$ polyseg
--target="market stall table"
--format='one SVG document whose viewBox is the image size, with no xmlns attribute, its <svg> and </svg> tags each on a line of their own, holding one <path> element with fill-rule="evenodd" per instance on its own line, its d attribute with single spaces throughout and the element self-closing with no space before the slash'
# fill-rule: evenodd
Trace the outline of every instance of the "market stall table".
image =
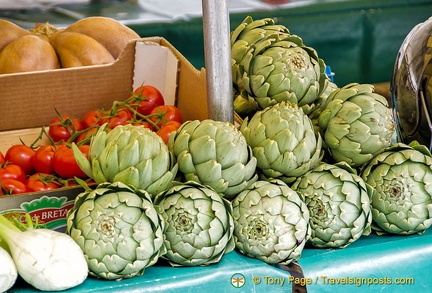
<svg viewBox="0 0 432 293">
<path fill-rule="evenodd" d="M 406 236 L 388 235 L 380 236 L 374 235 L 364 236 L 344 249 L 322 249 L 306 248 L 298 262 L 301 268 L 303 275 L 294 270 L 286 271 L 281 267 L 272 266 L 256 259 L 247 257 L 236 251 L 225 254 L 220 263 L 203 267 L 171 267 L 161 262 L 151 267 L 147 268 L 142 276 L 116 281 L 103 280 L 90 277 L 82 284 L 66 292 L 194 292 L 293 292 L 293 285 L 297 284 L 300 289 L 303 283 L 310 293 L 337 292 L 406 292 L 410 291 L 425 292 L 430 292 L 432 288 L 429 271 L 426 269 L 432 261 L 432 231 L 428 230 L 422 235 L 417 234 Z M 20 280 L 8 293 L 21 293 L 40 292 Z"/>
</svg>

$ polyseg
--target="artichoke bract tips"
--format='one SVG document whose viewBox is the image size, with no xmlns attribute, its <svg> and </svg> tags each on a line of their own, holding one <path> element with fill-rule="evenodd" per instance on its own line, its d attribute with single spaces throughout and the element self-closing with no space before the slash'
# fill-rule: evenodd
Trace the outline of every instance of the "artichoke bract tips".
<svg viewBox="0 0 432 293">
<path fill-rule="evenodd" d="M 348 166 L 342 166 L 343 163 L 335 164 L 321 163 L 318 167 L 299 178 L 293 183 L 292 188 L 301 195 L 310 212 L 310 223 L 312 232 L 309 241 L 313 246 L 321 248 L 344 248 L 364 235 L 369 235 L 371 231 L 372 214 L 367 186 L 361 177 L 357 175 L 355 170 Z"/>
<path fill-rule="evenodd" d="M 416 233 L 424 233 L 432 224 L 432 157 L 427 147 L 414 141 L 408 145 L 403 143 L 397 143 L 386 149 L 365 165 L 363 167 L 360 174 L 365 181 L 371 186 L 370 197 L 374 228 L 380 234 L 392 233 L 393 234 L 408 235 Z"/>
<path fill-rule="evenodd" d="M 133 277 L 142 275 L 146 268 L 156 263 L 160 256 L 166 253 L 163 234 L 164 224 L 160 214 L 146 191 L 137 189 L 132 186 L 119 182 L 115 183 L 103 183 L 98 185 L 96 189 L 85 191 L 77 196 L 74 206 L 69 211 L 67 217 L 67 227 L 66 231 L 82 249 L 88 265 L 90 274 L 96 277 L 110 280 Z"/>
<path fill-rule="evenodd" d="M 250 257 L 255 258 L 270 264 L 288 264 L 294 260 L 299 259 L 305 245 L 311 234 L 309 222 L 309 210 L 297 192 L 292 189 L 282 181 L 277 179 L 266 181 L 258 180 L 236 196 L 232 203 L 235 226 L 234 232 L 234 236 L 236 247 L 241 253 Z"/>
<path fill-rule="evenodd" d="M 234 240 L 233 236 L 234 224 L 231 203 L 226 199 L 216 192 L 209 186 L 205 186 L 196 182 L 191 181 L 184 183 L 179 183 L 164 192 L 158 194 L 155 199 L 155 204 L 159 206 L 162 217 L 165 222 L 165 243 L 167 250 L 166 254 L 162 257 L 166 259 L 174 266 L 200 266 L 218 263 L 225 254 L 231 252 L 234 248 Z"/>
</svg>

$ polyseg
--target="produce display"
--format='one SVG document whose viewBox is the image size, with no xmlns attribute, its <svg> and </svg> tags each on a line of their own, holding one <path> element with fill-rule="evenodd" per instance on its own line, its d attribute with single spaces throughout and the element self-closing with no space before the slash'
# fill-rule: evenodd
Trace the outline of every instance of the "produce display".
<svg viewBox="0 0 432 293">
<path fill-rule="evenodd" d="M 177 172 L 177 165 L 167 146 L 168 139 L 173 131 L 180 127 L 183 120 L 180 110 L 176 106 L 166 105 L 163 96 L 158 89 L 150 85 L 142 85 L 134 90 L 126 101 L 115 101 L 110 109 L 97 109 L 91 110 L 80 118 L 60 113 L 52 119 L 50 124 L 42 128 L 40 134 L 31 145 L 17 144 L 9 147 L 4 155 L 0 151 L 0 195 L 20 194 L 30 192 L 44 191 L 77 185 L 76 178 L 84 179 L 89 183 L 101 183 L 110 180 L 120 180 L 120 176 L 128 183 L 142 182 L 137 187 L 146 189 L 153 194 L 162 191 L 175 176 Z M 111 155 L 115 148 L 125 159 L 107 168 L 105 162 L 107 154 Z M 87 160 L 87 156 L 92 161 L 91 165 L 83 167 L 82 162 Z M 119 144 L 118 137 L 122 133 L 124 145 Z M 140 176 L 139 172 L 144 170 L 151 176 Z M 107 135 L 102 129 L 116 130 Z M 132 167 L 145 159 L 147 162 L 138 164 L 138 169 Z M 128 145 L 126 139 L 130 139 L 132 144 Z M 74 154 L 81 155 L 78 159 Z M 92 136 L 97 136 L 92 141 Z M 134 140 L 139 135 L 140 139 Z"/>
<path fill-rule="evenodd" d="M 208 119 L 184 121 L 178 107 L 165 104 L 162 94 L 153 85 L 143 85 L 133 91 L 126 101 L 115 101 L 110 109 L 92 109 L 83 117 L 73 117 L 71 113 L 60 113 L 45 127 L 32 145 L 15 144 L 4 155 L 0 154 L 0 173 L 1 195 L 10 195 L 32 191 L 41 191 L 78 184 L 84 188 L 66 215 L 67 227 L 63 239 L 71 242 L 79 255 L 73 265 L 82 268 L 85 261 L 85 274 L 78 270 L 71 280 L 61 282 L 68 288 L 79 284 L 86 276 L 109 280 L 119 280 L 144 275 L 146 269 L 162 260 L 174 266 L 205 266 L 215 264 L 234 249 L 246 256 L 260 260 L 268 264 L 285 266 L 301 258 L 302 251 L 308 247 L 342 249 L 369 233 L 406 235 L 424 232 L 432 223 L 432 192 L 429 181 L 432 176 L 432 155 L 426 147 L 414 142 L 408 145 L 394 142 L 395 123 L 386 98 L 374 92 L 374 85 L 353 83 L 339 87 L 324 73 L 325 63 L 314 49 L 307 46 L 302 39 L 269 18 L 257 20 L 248 17 L 231 33 L 233 88 L 233 99 L 236 123 Z M 11 268 L 4 274 L 0 269 L 0 288 L 9 288 L 16 278 L 13 264 L 26 281 L 42 291 L 57 288 L 46 280 L 41 267 L 22 266 L 14 251 L 31 238 L 15 245 L 22 233 L 13 218 L 0 216 L 0 242 L 12 256 Z M 90 34 L 85 23 L 67 28 L 64 32 Z M 35 234 L 48 231 L 31 227 L 28 231 Z M 28 259 L 46 256 L 42 250 Z M 46 269 L 52 273 L 51 262 L 45 261 Z M 27 216 L 26 222 L 29 226 L 35 221 Z M 51 143 L 41 145 L 42 137 Z"/>
</svg>

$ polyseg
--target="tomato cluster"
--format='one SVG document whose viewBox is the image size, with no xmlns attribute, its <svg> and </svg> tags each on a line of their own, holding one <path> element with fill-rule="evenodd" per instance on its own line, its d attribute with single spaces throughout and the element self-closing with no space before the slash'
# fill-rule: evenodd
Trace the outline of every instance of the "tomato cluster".
<svg viewBox="0 0 432 293">
<path fill-rule="evenodd" d="M 92 134 L 94 134 L 99 126 L 106 124 L 108 129 L 112 129 L 119 125 L 131 124 L 136 125 L 141 125 L 155 132 L 167 143 L 169 137 L 172 132 L 180 127 L 183 121 L 180 110 L 175 106 L 165 105 L 164 97 L 158 89 L 149 85 L 142 85 L 134 90 L 134 91 L 126 101 L 115 101 L 110 109 L 106 110 L 100 109 L 94 109 L 89 111 L 80 119 L 66 115 L 59 115 L 52 120 L 49 126 L 49 135 L 53 142 L 63 141 L 84 143 L 88 142 Z"/>
<path fill-rule="evenodd" d="M 66 186 L 76 185 L 75 178 L 87 179 L 87 175 L 81 170 L 75 160 L 72 150 L 68 144 L 63 143 L 56 145 L 43 145 L 36 149 L 26 145 L 22 144 L 13 145 L 7 150 L 4 156 L 0 151 L 0 195 L 11 194 L 17 194 L 29 192 L 45 191 L 55 189 Z M 89 145 L 78 146 L 85 155 L 88 155 Z"/>
<path fill-rule="evenodd" d="M 77 164 L 70 146 L 73 141 L 84 155 L 88 156 L 90 139 L 100 126 L 106 123 L 109 130 L 117 126 L 127 124 L 142 125 L 154 131 L 167 143 L 171 133 L 179 128 L 183 121 L 181 113 L 177 107 L 166 105 L 162 93 L 156 88 L 149 85 L 143 85 L 134 90 L 126 101 L 115 101 L 109 110 L 95 109 L 88 112 L 81 118 L 59 114 L 49 123 L 47 134 L 43 128 L 41 133 L 47 135 L 51 143 L 37 147 L 29 146 L 22 144 L 11 146 L 4 155 L 0 152 L 0 196 L 4 194 L 14 194 L 49 190 L 76 184 L 74 178 L 88 179 L 86 174 L 81 170 Z"/>
</svg>

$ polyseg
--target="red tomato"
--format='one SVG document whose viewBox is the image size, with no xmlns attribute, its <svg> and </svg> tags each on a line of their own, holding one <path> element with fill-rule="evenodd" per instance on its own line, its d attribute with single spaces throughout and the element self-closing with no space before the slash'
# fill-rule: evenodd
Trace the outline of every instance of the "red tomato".
<svg viewBox="0 0 432 293">
<path fill-rule="evenodd" d="M 119 107 L 114 113 L 106 114 L 100 119 L 99 124 L 101 125 L 105 123 L 108 123 L 108 129 L 112 129 L 119 125 L 124 125 L 129 121 L 131 120 L 133 115 L 131 111 L 127 108 Z"/>
<path fill-rule="evenodd" d="M 25 183 L 27 191 L 28 192 L 34 192 L 51 190 L 56 189 L 61 187 L 61 186 L 57 179 L 54 175 L 45 173 L 37 173 L 30 175 L 27 179 Z"/>
<path fill-rule="evenodd" d="M 81 142 L 85 140 L 86 140 L 85 144 L 89 144 L 92 136 L 96 133 L 98 129 L 96 128 L 90 128 L 89 130 L 85 132 L 78 136 L 78 137 L 75 141 L 76 143 Z"/>
<path fill-rule="evenodd" d="M 131 123 L 136 126 L 144 126 L 144 127 L 149 129 L 153 131 L 155 131 L 155 128 L 151 123 L 147 122 L 146 122 L 142 121 L 144 122 L 141 122 Z"/>
<path fill-rule="evenodd" d="M 149 115 L 152 110 L 157 106 L 161 106 L 165 104 L 163 96 L 160 91 L 156 88 L 152 86 L 148 85 L 144 85 L 135 89 L 135 90 L 131 96 L 131 103 L 138 112 L 143 115 Z"/>
<path fill-rule="evenodd" d="M 41 173 L 45 173 L 54 174 L 54 170 L 52 164 L 53 157 L 56 150 L 56 147 L 52 145 L 44 145 L 37 149 L 35 154 L 33 158 L 33 165 L 36 172 Z"/>
<path fill-rule="evenodd" d="M 170 138 L 171 133 L 179 128 L 179 127 L 183 124 L 177 121 L 168 121 L 163 124 L 163 125 L 156 133 L 162 138 L 166 145 L 167 143 L 168 145 L 169 136 Z"/>
<path fill-rule="evenodd" d="M 35 154 L 35 149 L 34 151 L 31 147 L 24 145 L 12 145 L 7 151 L 5 155 L 5 160 L 18 165 L 22 167 L 27 175 L 28 175 L 34 172 L 33 162 L 33 158 Z"/>
<path fill-rule="evenodd" d="M 74 156 L 72 149 L 69 147 L 62 147 L 57 149 L 54 155 L 53 160 L 53 167 L 56 174 L 65 179 L 70 178 L 78 177 L 79 178 L 86 178 L 87 176 L 81 169 L 77 163 Z M 87 158 L 90 146 L 88 145 L 83 145 L 78 147 Z"/>
<path fill-rule="evenodd" d="M 0 152 L 0 164 L 4 164 L 6 161 L 4 156 L 2 152 Z"/>
<path fill-rule="evenodd" d="M 2 189 L 3 194 L 9 194 L 7 195 L 13 194 L 17 194 L 26 193 L 27 191 L 24 182 L 19 181 L 14 179 L 6 178 L 2 179 L 0 179 L 0 189 Z"/>
<path fill-rule="evenodd" d="M 26 180 L 26 174 L 23 168 L 20 166 L 16 164 L 12 163 L 5 163 L 1 169 L 0 167 L 0 179 L 6 178 L 13 179 L 23 182 Z"/>
<path fill-rule="evenodd" d="M 67 141 L 72 135 L 74 133 L 83 129 L 81 122 L 77 118 L 67 115 L 63 115 L 60 117 L 55 117 L 50 123 L 48 133 L 54 142 Z"/>
<path fill-rule="evenodd" d="M 156 107 L 151 111 L 150 116 L 151 114 L 150 119 L 154 122 L 160 127 L 167 121 L 176 121 L 180 123 L 183 123 L 183 119 L 180 111 L 178 107 L 168 105 L 165 105 Z"/>
<path fill-rule="evenodd" d="M 92 110 L 88 112 L 83 116 L 81 120 L 82 128 L 84 129 L 99 125 L 99 120 L 101 119 L 103 111 L 98 109 L 96 110 Z"/>
</svg>

